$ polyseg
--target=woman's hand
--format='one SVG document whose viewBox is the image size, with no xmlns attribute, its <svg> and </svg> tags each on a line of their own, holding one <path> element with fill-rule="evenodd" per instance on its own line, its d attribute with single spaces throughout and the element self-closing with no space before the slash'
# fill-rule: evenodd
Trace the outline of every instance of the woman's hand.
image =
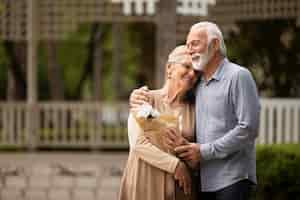
<svg viewBox="0 0 300 200">
<path fill-rule="evenodd" d="M 189 141 L 179 134 L 178 134 L 176 129 L 172 128 L 168 128 L 167 130 L 166 128 L 166 132 L 164 140 L 165 144 L 166 147 L 173 152 L 175 152 L 177 156 L 181 159 L 185 161 L 188 166 L 193 169 L 198 169 L 200 166 L 200 150 L 198 150 L 198 145 L 195 143 L 190 143 Z"/>
<path fill-rule="evenodd" d="M 148 87 L 147 86 L 143 86 L 143 87 L 133 90 L 133 91 L 130 96 L 129 100 L 130 108 L 133 110 L 137 108 L 143 104 L 146 103 L 152 104 L 150 96 Z"/>
<path fill-rule="evenodd" d="M 167 128 L 165 131 L 164 138 L 164 142 L 166 147 L 173 152 L 174 152 L 175 148 L 183 145 L 187 145 L 189 143 L 187 139 L 186 139 L 178 133 L 178 130 L 174 128 Z"/>
<path fill-rule="evenodd" d="M 174 175 L 175 180 L 177 180 L 179 184 L 179 186 L 183 189 L 185 194 L 188 195 L 192 194 L 191 193 L 191 187 L 192 183 L 191 177 L 189 173 L 188 169 L 183 161 L 179 161 L 176 168 Z"/>
</svg>

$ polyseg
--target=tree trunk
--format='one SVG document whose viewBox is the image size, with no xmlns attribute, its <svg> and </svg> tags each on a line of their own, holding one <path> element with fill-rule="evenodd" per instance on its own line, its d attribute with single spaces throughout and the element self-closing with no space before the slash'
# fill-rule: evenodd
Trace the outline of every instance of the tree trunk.
<svg viewBox="0 0 300 200">
<path fill-rule="evenodd" d="M 62 71 L 61 66 L 58 61 L 57 54 L 56 56 L 57 48 L 58 46 L 56 42 L 52 41 L 48 41 L 46 44 L 47 52 L 47 68 L 49 80 L 50 90 L 50 99 L 53 100 L 63 100 L 64 98 L 64 85 Z"/>
<path fill-rule="evenodd" d="M 94 42 L 95 40 L 94 47 L 94 53 L 93 60 L 94 60 L 93 64 L 94 68 L 93 67 L 94 89 L 94 100 L 96 101 L 100 101 L 102 96 L 101 89 L 102 85 L 101 84 L 102 66 L 103 60 L 103 48 L 101 42 L 102 37 L 103 35 L 103 31 L 100 26 L 99 24 L 94 24 L 95 31 Z"/>
<path fill-rule="evenodd" d="M 77 86 L 76 93 L 74 96 L 75 98 L 79 98 L 83 88 L 83 86 L 89 75 L 93 72 L 94 66 L 96 63 L 98 69 L 96 69 L 95 74 L 96 77 L 93 78 L 97 79 L 97 83 L 95 83 L 96 87 L 95 86 L 95 91 L 100 92 L 94 95 L 98 97 L 96 98 L 100 98 L 101 94 L 100 95 L 101 81 L 101 77 L 98 75 L 101 75 L 101 67 L 99 67 L 101 62 L 101 53 L 99 49 L 101 49 L 101 42 L 102 36 L 103 34 L 99 23 L 94 23 L 92 26 L 91 34 L 90 39 L 87 46 L 88 54 L 86 62 L 84 66 L 84 70 Z M 98 52 L 100 53 L 98 56 Z"/>
<path fill-rule="evenodd" d="M 7 92 L 6 90 L 7 101 L 13 101 L 17 99 L 16 84 L 16 82 L 13 74 L 10 68 L 8 68 L 7 75 Z"/>
<path fill-rule="evenodd" d="M 4 41 L 4 48 L 6 53 L 9 60 L 8 75 L 8 83 L 7 100 L 25 100 L 26 96 L 26 90 L 27 86 L 25 76 L 26 51 L 26 44 L 24 43 L 14 43 L 10 41 Z"/>
<path fill-rule="evenodd" d="M 146 23 L 140 24 L 139 22 L 134 30 L 139 32 L 141 34 L 140 45 L 141 50 L 142 48 L 141 54 L 141 58 L 139 62 L 139 66 L 138 79 L 138 83 L 149 86 L 149 88 L 153 88 L 155 84 L 155 61 L 154 57 L 155 49 L 155 43 L 152 41 L 155 41 L 155 26 L 152 24 Z"/>
<path fill-rule="evenodd" d="M 113 85 L 115 92 L 115 97 L 118 101 L 121 97 L 122 98 L 123 93 L 122 80 L 122 65 L 121 67 L 123 60 L 123 48 L 122 50 L 123 44 L 123 39 L 122 37 L 124 32 L 124 28 L 122 24 L 118 23 L 114 23 L 112 27 L 113 43 L 113 54 L 112 52 L 113 57 L 112 68 L 113 66 L 112 75 Z"/>
</svg>

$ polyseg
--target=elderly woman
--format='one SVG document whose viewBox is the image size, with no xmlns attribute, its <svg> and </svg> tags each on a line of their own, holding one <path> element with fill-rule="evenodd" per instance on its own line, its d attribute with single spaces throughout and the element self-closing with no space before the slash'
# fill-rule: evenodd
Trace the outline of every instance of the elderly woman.
<svg viewBox="0 0 300 200">
<path fill-rule="evenodd" d="M 128 132 L 130 143 L 130 151 L 128 160 L 122 179 L 119 200 L 187 200 L 196 199 L 196 193 L 195 189 L 196 184 L 192 183 L 189 163 L 185 163 L 178 158 L 167 149 L 158 147 L 154 142 L 143 134 L 143 130 L 139 126 L 131 114 L 128 120 Z M 172 113 L 172 115 L 181 116 L 181 130 L 179 134 L 189 141 L 194 140 L 194 135 L 195 119 L 193 99 L 189 96 L 198 78 L 197 72 L 193 70 L 191 58 L 185 46 L 179 46 L 173 50 L 169 56 L 166 66 L 166 81 L 162 89 L 150 91 L 152 106 L 162 113 Z M 161 130 L 161 134 L 166 134 L 167 130 Z"/>
</svg>

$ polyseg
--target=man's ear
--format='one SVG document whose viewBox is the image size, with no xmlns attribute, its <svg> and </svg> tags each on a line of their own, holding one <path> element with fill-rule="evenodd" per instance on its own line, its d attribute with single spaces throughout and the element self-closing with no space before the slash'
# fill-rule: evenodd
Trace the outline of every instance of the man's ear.
<svg viewBox="0 0 300 200">
<path fill-rule="evenodd" d="M 215 38 L 214 40 L 213 38 L 213 41 L 214 45 L 213 43 L 214 52 L 215 52 L 221 49 L 220 40 Z"/>
</svg>

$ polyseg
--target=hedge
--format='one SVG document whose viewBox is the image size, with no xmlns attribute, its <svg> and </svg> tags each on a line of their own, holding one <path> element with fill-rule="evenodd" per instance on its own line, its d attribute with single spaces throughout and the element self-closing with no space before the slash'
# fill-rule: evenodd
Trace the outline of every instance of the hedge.
<svg viewBox="0 0 300 200">
<path fill-rule="evenodd" d="M 258 200 L 281 200 L 300 199 L 300 144 L 298 145 L 275 145 L 259 147 L 257 150 L 257 173 L 258 183 L 254 200 L 255 199 Z"/>
</svg>

